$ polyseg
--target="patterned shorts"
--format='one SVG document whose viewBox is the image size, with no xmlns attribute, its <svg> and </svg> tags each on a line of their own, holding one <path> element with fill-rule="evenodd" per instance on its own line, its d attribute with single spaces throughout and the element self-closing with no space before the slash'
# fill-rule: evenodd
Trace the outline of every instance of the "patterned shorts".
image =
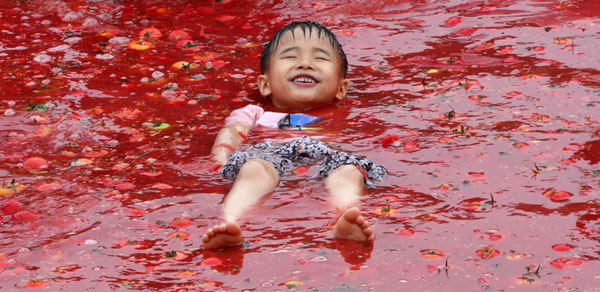
<svg viewBox="0 0 600 292">
<path fill-rule="evenodd" d="M 302 162 L 321 161 L 319 171 L 316 176 L 323 178 L 327 177 L 332 171 L 341 166 L 350 164 L 358 167 L 365 177 L 365 182 L 367 186 L 373 185 L 372 180 L 381 180 L 387 171 L 382 167 L 365 158 L 358 157 L 352 154 L 334 150 L 327 144 L 318 140 L 305 136 L 304 137 L 281 143 L 268 141 L 259 143 L 251 147 L 245 151 L 235 151 L 230 157 L 228 162 L 222 167 L 221 174 L 226 178 L 235 179 L 240 169 L 245 162 L 254 159 L 262 159 L 270 163 L 276 168 L 280 175 L 287 173 L 297 166 L 297 162 Z"/>
</svg>

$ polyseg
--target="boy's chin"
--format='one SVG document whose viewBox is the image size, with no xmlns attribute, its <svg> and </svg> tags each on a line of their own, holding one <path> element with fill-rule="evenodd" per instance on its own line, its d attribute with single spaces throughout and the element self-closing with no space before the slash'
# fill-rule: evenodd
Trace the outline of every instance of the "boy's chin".
<svg viewBox="0 0 600 292">
<path fill-rule="evenodd" d="M 301 99 L 299 100 L 288 100 L 284 101 L 278 100 L 271 98 L 271 102 L 277 107 L 297 111 L 301 111 L 309 109 L 327 105 L 332 103 L 334 99 L 328 100 L 321 101 Z"/>
</svg>

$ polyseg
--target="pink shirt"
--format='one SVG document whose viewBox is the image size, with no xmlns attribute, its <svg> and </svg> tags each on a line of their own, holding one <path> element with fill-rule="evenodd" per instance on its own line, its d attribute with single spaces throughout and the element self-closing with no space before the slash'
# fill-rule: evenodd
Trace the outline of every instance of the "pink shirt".
<svg viewBox="0 0 600 292">
<path fill-rule="evenodd" d="M 272 128 L 278 128 L 278 123 L 287 113 L 280 113 L 276 112 L 264 111 L 262 107 L 254 105 L 248 105 L 244 107 L 234 110 L 225 120 L 225 126 L 228 126 L 236 122 L 241 122 L 246 124 L 251 127 L 260 126 Z"/>
</svg>

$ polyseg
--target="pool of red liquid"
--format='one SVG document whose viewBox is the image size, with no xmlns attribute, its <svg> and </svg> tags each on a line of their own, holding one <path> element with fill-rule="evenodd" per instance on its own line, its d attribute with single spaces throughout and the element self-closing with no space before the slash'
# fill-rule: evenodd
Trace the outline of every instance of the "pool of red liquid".
<svg viewBox="0 0 600 292">
<path fill-rule="evenodd" d="M 0 183 L 0 290 L 37 289 L 47 291 L 334 291 L 596 291 L 600 285 L 600 52 L 600 2 L 593 0 L 387 1 L 160 1 L 69 1 L 13 0 L 0 2 Z M 331 106 L 342 113 L 331 116 L 330 128 L 309 135 L 327 134 L 335 148 L 369 158 L 389 170 L 384 180 L 365 190 L 359 205 L 377 237 L 372 246 L 331 238 L 330 227 L 336 216 L 320 180 L 310 178 L 314 169 L 285 176 L 276 190 L 246 213 L 240 221 L 245 236 L 243 246 L 219 251 L 202 251 L 200 238 L 206 229 L 222 221 L 222 199 L 232 184 L 215 173 L 208 152 L 225 117 L 234 109 L 250 104 L 267 104 L 255 87 L 261 48 L 277 29 L 292 20 L 315 20 L 330 28 L 339 38 L 351 64 L 348 78 L 351 84 L 348 99 Z M 254 130 L 250 141 L 260 141 L 266 133 Z"/>
</svg>

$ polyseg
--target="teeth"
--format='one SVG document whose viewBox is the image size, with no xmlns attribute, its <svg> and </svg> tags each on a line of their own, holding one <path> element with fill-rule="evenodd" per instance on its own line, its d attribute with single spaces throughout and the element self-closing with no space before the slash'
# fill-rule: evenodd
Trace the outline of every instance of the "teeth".
<svg viewBox="0 0 600 292">
<path fill-rule="evenodd" d="M 293 78 L 293 82 L 310 83 L 315 83 L 317 82 L 313 79 L 309 77 L 298 77 L 294 79 Z"/>
</svg>

